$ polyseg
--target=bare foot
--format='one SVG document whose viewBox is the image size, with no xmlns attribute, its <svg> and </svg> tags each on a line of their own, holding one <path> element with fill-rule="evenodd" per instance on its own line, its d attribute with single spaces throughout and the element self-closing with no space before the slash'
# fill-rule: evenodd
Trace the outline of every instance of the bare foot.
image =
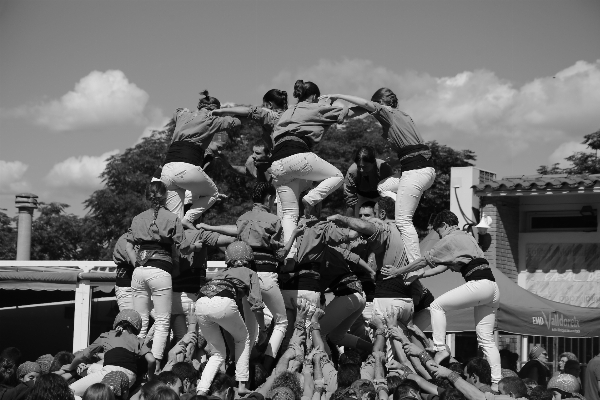
<svg viewBox="0 0 600 400">
<path fill-rule="evenodd" d="M 436 353 L 434 356 L 434 361 L 438 364 L 439 364 L 444 360 L 450 357 L 450 353 L 446 350 L 442 350 L 437 352 Z"/>
</svg>

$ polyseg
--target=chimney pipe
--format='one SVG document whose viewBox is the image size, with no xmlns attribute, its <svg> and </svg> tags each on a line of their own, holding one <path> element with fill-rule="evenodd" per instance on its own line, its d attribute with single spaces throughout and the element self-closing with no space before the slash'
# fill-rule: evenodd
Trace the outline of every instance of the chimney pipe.
<svg viewBox="0 0 600 400">
<path fill-rule="evenodd" d="M 38 202 L 37 201 L 38 196 L 30 193 L 16 194 L 15 206 L 18 208 L 18 228 L 17 251 L 16 260 L 30 260 L 31 246 L 31 240 L 32 220 L 33 212 L 37 207 Z"/>
</svg>

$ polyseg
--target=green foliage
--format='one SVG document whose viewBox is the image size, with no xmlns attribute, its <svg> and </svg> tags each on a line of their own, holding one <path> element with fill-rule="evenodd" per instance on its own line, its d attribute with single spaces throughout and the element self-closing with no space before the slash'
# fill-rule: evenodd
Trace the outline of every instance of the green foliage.
<svg viewBox="0 0 600 400">
<path fill-rule="evenodd" d="M 570 166 L 564 169 L 560 168 L 558 163 L 556 163 L 551 166 L 540 166 L 537 170 L 538 173 L 543 175 L 552 174 L 568 174 L 572 175 L 577 174 L 600 174 L 600 162 L 597 153 L 600 148 L 600 130 L 584 136 L 584 140 L 581 144 L 586 144 L 591 149 L 596 151 L 594 153 L 588 152 L 576 152 L 564 159 L 570 163 Z"/>
<path fill-rule="evenodd" d="M 12 219 L 5 214 L 4 212 L 0 212 L 0 260 L 12 260 L 16 259 L 16 254 L 17 232 L 16 228 L 13 226 L 16 219 Z"/>
<path fill-rule="evenodd" d="M 77 260 L 81 259 L 81 245 L 84 240 L 88 240 L 83 235 L 83 229 L 84 220 L 72 214 L 66 214 L 65 210 L 69 205 L 61 203 L 52 203 L 46 204 L 41 201 L 38 205 L 38 210 L 40 214 L 32 223 L 31 252 L 31 260 Z"/>
</svg>

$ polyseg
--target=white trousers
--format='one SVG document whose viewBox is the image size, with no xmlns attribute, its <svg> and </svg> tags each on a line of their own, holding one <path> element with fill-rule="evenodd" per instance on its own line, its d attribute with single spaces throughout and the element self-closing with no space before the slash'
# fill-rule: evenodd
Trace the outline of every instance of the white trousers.
<svg viewBox="0 0 600 400">
<path fill-rule="evenodd" d="M 216 373 L 225 361 L 227 350 L 222 330 L 226 331 L 233 336 L 236 368 L 235 376 L 237 381 L 249 381 L 249 360 L 251 347 L 248 330 L 234 300 L 226 297 L 215 296 L 211 298 L 201 297 L 196 303 L 196 312 L 199 328 L 205 338 L 214 348 L 215 352 L 209 359 L 203 371 L 196 391 L 207 393 Z"/>
<path fill-rule="evenodd" d="M 490 365 L 493 384 L 497 384 L 501 378 L 501 367 L 499 351 L 494 340 L 494 332 L 496 313 L 498 309 L 500 296 L 498 287 L 496 283 L 488 280 L 474 280 L 466 283 L 438 297 L 430 306 L 431 322 L 433 334 L 433 340 L 437 350 L 445 350 L 446 326 L 446 311 L 458 310 L 473 307 L 476 326 L 477 341 Z"/>
<path fill-rule="evenodd" d="M 412 262 L 420 257 L 419 242 L 418 235 L 413 224 L 413 217 L 420 200 L 424 192 L 431 187 L 434 182 L 436 176 L 435 169 L 431 167 L 428 167 L 419 169 L 407 171 L 400 174 L 396 174 L 380 182 L 378 186 L 378 192 L 383 196 L 394 198 L 396 200 L 395 207 L 395 222 L 401 234 L 407 253 L 408 261 Z"/>
</svg>

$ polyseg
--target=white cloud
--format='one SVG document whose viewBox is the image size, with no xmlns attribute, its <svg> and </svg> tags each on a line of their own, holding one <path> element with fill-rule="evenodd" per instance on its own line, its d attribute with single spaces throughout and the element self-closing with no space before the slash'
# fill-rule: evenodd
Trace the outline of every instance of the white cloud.
<svg viewBox="0 0 600 400">
<path fill-rule="evenodd" d="M 166 124 L 169 122 L 170 118 L 164 115 L 161 109 L 157 108 L 152 108 L 148 113 L 148 121 L 147 126 L 143 129 L 142 133 L 135 143 L 136 144 L 141 142 L 143 138 L 151 136 L 153 131 L 158 130 L 163 130 Z"/>
<path fill-rule="evenodd" d="M 296 79 L 311 80 L 319 85 L 322 93 L 347 93 L 369 98 L 375 90 L 381 87 L 390 87 L 399 97 L 400 107 L 412 116 L 427 141 L 435 139 L 454 145 L 470 146 L 475 137 L 506 144 L 515 154 L 541 141 L 554 141 L 581 140 L 582 136 L 598 129 L 600 111 L 600 60 L 592 63 L 580 61 L 552 76 L 536 78 L 520 87 L 488 70 L 466 71 L 450 77 L 434 77 L 430 75 L 411 71 L 398 73 L 367 60 L 345 59 L 341 61 L 320 60 L 317 65 L 299 69 L 295 72 L 283 71 L 272 80 L 273 87 L 290 88 Z"/>
<path fill-rule="evenodd" d="M 57 164 L 55 164 L 45 178 L 45 182 L 52 188 L 63 189 L 80 192 L 85 191 L 87 192 L 102 188 L 102 183 L 99 175 L 104 171 L 109 157 L 118 153 L 120 150 L 113 150 L 96 157 L 87 155 L 76 157 L 71 157 Z"/>
<path fill-rule="evenodd" d="M 554 165 L 552 164 L 558 163 L 560 168 L 565 168 L 571 165 L 570 164 L 565 158 L 577 152 L 589 152 L 590 150 L 587 146 L 579 142 L 570 141 L 570 142 L 563 143 L 548 157 L 549 165 Z"/>
<path fill-rule="evenodd" d="M 79 129 L 133 122 L 141 125 L 147 123 L 147 118 L 143 113 L 149 98 L 148 93 L 129 81 L 123 72 L 119 70 L 108 70 L 105 72 L 93 71 L 78 82 L 73 90 L 56 99 L 42 102 L 37 104 L 22 106 L 16 109 L 2 112 L 6 115 L 31 119 L 37 124 L 48 128 L 54 131 L 71 131 Z"/>
<path fill-rule="evenodd" d="M 21 192 L 27 192 L 31 190 L 29 183 L 23 180 L 23 176 L 27 170 L 29 166 L 19 161 L 13 161 L 11 162 L 0 160 L 0 194 L 17 194 Z"/>
</svg>

